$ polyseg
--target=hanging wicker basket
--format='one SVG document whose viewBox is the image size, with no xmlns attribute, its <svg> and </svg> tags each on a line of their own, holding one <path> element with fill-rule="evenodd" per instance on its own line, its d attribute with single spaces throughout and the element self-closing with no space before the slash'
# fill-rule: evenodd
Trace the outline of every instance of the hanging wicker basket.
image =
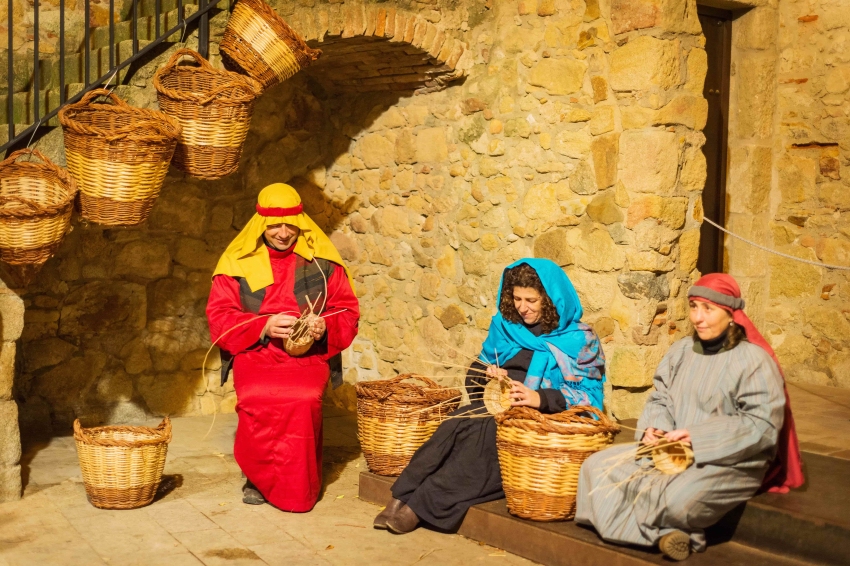
<svg viewBox="0 0 850 566">
<path fill-rule="evenodd" d="M 261 0 L 239 0 L 236 5 L 227 23 L 220 46 L 220 50 L 226 63 L 238 68 L 267 88 L 287 79 L 320 57 L 321 51 L 308 47 L 304 39 L 285 22 L 271 7 Z"/>
<path fill-rule="evenodd" d="M 398 476 L 404 469 L 417 449 L 428 440 L 448 413 L 457 408 L 461 398 L 460 390 L 441 387 L 431 379 L 413 374 L 401 374 L 391 379 L 356 383 L 358 426 L 358 435 L 369 470 L 376 474 L 387 476 Z M 425 387 L 412 383 L 402 383 L 406 379 L 414 379 L 424 383 Z"/>
<path fill-rule="evenodd" d="M 0 260 L 12 265 L 40 265 L 54 255 L 64 236 L 69 230 L 74 198 L 77 192 L 76 183 L 66 171 L 53 163 L 37 150 L 24 149 L 12 153 L 0 163 Z M 29 155 L 31 160 L 17 161 L 21 156 Z M 33 155 L 40 161 L 31 161 Z"/>
<path fill-rule="evenodd" d="M 166 65 L 157 72 L 153 82 L 158 94 L 160 109 L 177 120 L 182 125 L 182 133 L 172 161 L 175 167 L 193 176 L 203 179 L 218 179 L 236 171 L 250 124 L 256 97 L 262 93 L 262 86 L 253 79 L 231 72 L 216 69 L 198 53 L 185 47 L 175 52 Z M 179 60 L 186 55 L 194 59 L 198 66 L 178 65 Z"/>
<path fill-rule="evenodd" d="M 77 182 L 80 192 L 80 207 L 83 218 L 99 224 L 111 226 L 126 226 L 140 224 L 146 220 L 158 196 L 174 152 L 180 130 L 179 123 L 160 112 L 131 106 L 106 89 L 95 89 L 86 94 L 79 102 L 64 107 L 58 114 L 63 129 L 67 166 L 69 171 Z M 112 104 L 95 104 L 94 99 L 105 96 Z"/>
<path fill-rule="evenodd" d="M 580 466 L 587 457 L 611 444 L 620 428 L 595 407 L 575 406 L 562 413 L 546 415 L 527 407 L 515 407 L 494 417 L 497 423 L 497 446 L 503 484 L 509 513 L 523 518 L 539 521 L 567 520 L 574 518 Z M 583 412 L 595 415 L 598 419 L 582 416 Z"/>
<path fill-rule="evenodd" d="M 157 428 L 134 426 L 107 426 L 84 429 L 77 418 L 74 423 L 74 434 L 84 485 L 89 501 L 96 507 L 108 509 L 131 509 L 147 505 L 153 500 L 161 480 L 172 431 L 170 419 L 166 416 Z"/>
</svg>

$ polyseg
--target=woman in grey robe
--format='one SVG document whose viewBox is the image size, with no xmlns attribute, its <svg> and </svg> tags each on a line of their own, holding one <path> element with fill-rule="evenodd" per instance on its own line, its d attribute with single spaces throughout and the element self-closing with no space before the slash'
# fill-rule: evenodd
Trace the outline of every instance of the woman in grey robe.
<svg viewBox="0 0 850 566">
<path fill-rule="evenodd" d="M 652 460 L 629 458 L 636 451 L 634 445 L 614 447 L 591 456 L 581 468 L 575 522 L 594 526 L 604 540 L 616 543 L 652 546 L 658 544 L 662 553 L 675 560 L 683 560 L 693 551 L 705 550 L 704 530 L 740 503 L 748 500 L 762 487 L 767 470 L 776 457 L 780 437 L 792 447 L 783 446 L 783 482 L 789 487 L 797 487 L 803 483 L 792 419 L 788 418 L 789 430 L 784 430 L 786 399 L 782 374 L 769 346 L 742 311 L 744 305 L 737 285 L 729 275 L 711 274 L 701 278 L 689 292 L 691 319 L 695 329 L 694 336 L 677 341 L 662 360 L 654 377 L 655 391 L 650 395 L 640 419 L 635 439 L 648 446 L 662 440 L 690 444 L 694 454 L 694 464 L 676 476 L 649 470 Z"/>
</svg>

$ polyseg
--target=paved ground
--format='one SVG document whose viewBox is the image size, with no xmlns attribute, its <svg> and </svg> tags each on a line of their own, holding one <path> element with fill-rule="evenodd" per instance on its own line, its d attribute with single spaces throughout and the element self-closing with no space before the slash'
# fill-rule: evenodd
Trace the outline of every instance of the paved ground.
<svg viewBox="0 0 850 566">
<path fill-rule="evenodd" d="M 526 560 L 457 536 L 420 529 L 410 535 L 398 536 L 372 529 L 371 522 L 379 508 L 357 499 L 358 473 L 366 467 L 355 438 L 355 417 L 332 409 L 326 409 L 325 492 L 315 509 L 309 514 L 286 514 L 267 505 L 254 507 L 241 504 L 241 474 L 232 456 L 232 439 L 236 422 L 235 415 L 218 415 L 210 437 L 203 440 L 212 419 L 208 417 L 174 419 L 174 438 L 169 449 L 164 494 L 147 508 L 125 511 L 97 510 L 86 501 L 73 442 L 68 436 L 28 446 L 24 457 L 27 486 L 22 501 L 0 505 L 0 566 L 61 565 L 181 566 L 186 565 L 349 565 L 478 564 L 509 565 L 532 564 Z M 791 384 L 789 388 L 803 450 L 850 459 L 850 391 L 824 387 Z"/>
</svg>

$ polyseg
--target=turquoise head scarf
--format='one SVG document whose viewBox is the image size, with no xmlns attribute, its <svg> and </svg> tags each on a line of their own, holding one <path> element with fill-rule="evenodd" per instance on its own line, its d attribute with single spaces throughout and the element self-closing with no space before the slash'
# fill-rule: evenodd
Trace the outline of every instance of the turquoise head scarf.
<svg viewBox="0 0 850 566">
<path fill-rule="evenodd" d="M 547 259 L 524 258 L 508 266 L 505 271 L 525 263 L 535 270 L 547 294 L 553 303 L 559 316 L 559 326 L 551 332 L 537 337 L 522 324 L 510 322 L 499 311 L 492 319 L 488 335 L 482 347 L 481 359 L 490 363 L 503 362 L 512 358 L 522 349 L 532 350 L 533 354 L 525 382 L 528 387 L 538 389 L 543 380 L 550 381 L 553 388 L 560 389 L 566 384 L 556 357 L 562 354 L 575 359 L 587 342 L 586 334 L 578 325 L 583 313 L 579 298 L 569 278 L 557 264 Z M 503 273 L 497 297 L 497 305 L 500 301 L 504 279 Z"/>
</svg>

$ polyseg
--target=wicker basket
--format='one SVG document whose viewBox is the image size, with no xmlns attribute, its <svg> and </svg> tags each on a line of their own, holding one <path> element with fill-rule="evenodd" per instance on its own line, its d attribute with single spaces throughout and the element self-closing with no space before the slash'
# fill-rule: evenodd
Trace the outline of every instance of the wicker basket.
<svg viewBox="0 0 850 566">
<path fill-rule="evenodd" d="M 428 378 L 412 374 L 403 374 L 387 380 L 356 383 L 358 426 L 358 435 L 369 470 L 376 474 L 387 476 L 397 476 L 404 470 L 416 450 L 429 439 L 447 414 L 457 408 L 461 398 L 461 391 L 442 387 Z M 409 378 L 423 382 L 427 387 L 401 381 Z"/>
<path fill-rule="evenodd" d="M 171 436 L 171 421 L 166 417 L 157 428 L 134 426 L 107 426 L 83 429 L 77 419 L 74 423 L 74 435 L 84 484 L 89 501 L 96 507 L 110 509 L 131 509 L 149 504 L 153 499 L 160 483 Z"/>
<path fill-rule="evenodd" d="M 321 51 L 308 47 L 303 39 L 269 6 L 262 0 L 239 0 L 236 5 L 226 26 L 220 46 L 220 51 L 226 63 L 239 69 L 262 84 L 265 89 L 291 77 L 300 70 L 308 66 L 320 56 Z"/>
<path fill-rule="evenodd" d="M 81 215 L 86 219 L 99 224 L 111 226 L 124 226 L 140 224 L 146 220 L 163 184 L 180 132 L 179 124 L 161 112 L 133 107 L 105 89 L 96 89 L 89 92 L 77 103 L 66 106 L 58 114 L 63 129 L 67 166 L 79 186 Z M 113 104 L 94 104 L 94 100 L 101 96 L 107 97 Z"/>
<path fill-rule="evenodd" d="M 77 192 L 76 183 L 67 172 L 53 163 L 37 150 L 24 149 L 14 152 L 0 164 L 0 260 L 12 265 L 40 265 L 54 255 L 63 237 L 69 230 L 74 198 Z M 25 155 L 36 156 L 41 162 L 27 161 L 18 162 L 18 158 Z"/>
<path fill-rule="evenodd" d="M 183 128 L 172 163 L 179 169 L 201 179 L 218 179 L 236 171 L 250 124 L 256 97 L 262 93 L 262 86 L 253 79 L 232 72 L 215 69 L 198 52 L 186 48 L 176 51 L 164 67 L 157 72 L 154 78 L 160 109 L 177 120 Z M 177 65 L 182 56 L 190 56 L 199 66 Z"/>
<path fill-rule="evenodd" d="M 562 413 L 546 415 L 527 407 L 515 407 L 494 417 L 497 423 L 497 446 L 503 484 L 509 512 L 523 518 L 539 521 L 552 521 L 572 519 L 575 513 L 576 497 L 580 467 L 586 458 L 611 444 L 615 435 L 619 432 L 619 427 L 594 407 L 576 406 Z M 588 413 L 598 416 L 598 420 L 580 415 Z"/>
</svg>

